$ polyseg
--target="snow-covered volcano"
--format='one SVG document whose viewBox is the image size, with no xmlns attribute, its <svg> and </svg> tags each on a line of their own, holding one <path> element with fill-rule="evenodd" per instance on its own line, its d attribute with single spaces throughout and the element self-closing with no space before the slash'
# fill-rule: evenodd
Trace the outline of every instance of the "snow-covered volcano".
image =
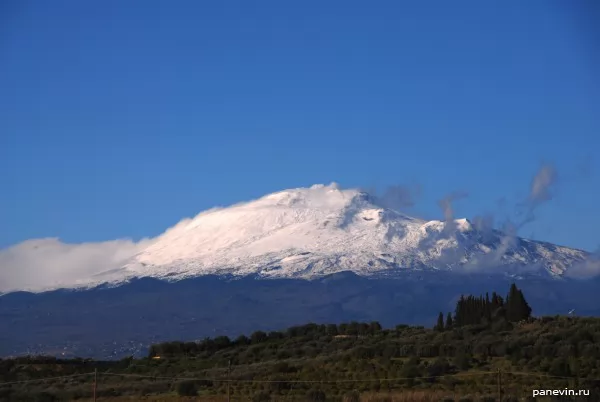
<svg viewBox="0 0 600 402">
<path fill-rule="evenodd" d="M 56 239 L 29 240 L 0 252 L 0 293 L 19 290 L 40 291 L 62 288 L 87 288 L 106 283 L 118 284 L 133 278 L 149 277 L 173 280 L 206 275 L 254 276 L 265 278 L 314 278 L 343 271 L 351 271 L 362 276 L 392 276 L 418 271 L 486 272 L 512 275 L 537 274 L 558 278 L 587 259 L 587 252 L 524 239 L 473 224 L 466 219 L 443 221 L 425 221 L 385 208 L 377 198 L 356 189 L 340 189 L 335 183 L 276 192 L 253 201 L 203 212 L 191 219 L 184 220 L 156 238 L 140 242 L 116 241 L 99 243 L 65 244 Z"/>
<path fill-rule="evenodd" d="M 251 275 L 273 278 L 311 278 L 343 271 L 352 271 L 360 275 L 391 275 L 411 269 L 478 271 L 487 269 L 502 273 L 523 270 L 560 276 L 572 265 L 586 258 L 587 252 L 509 236 L 495 230 L 476 229 L 466 218 L 448 222 L 419 220 L 380 206 L 377 199 L 357 189 L 340 189 L 335 183 L 277 192 L 247 203 L 209 210 L 179 224 L 166 232 L 122 267 L 98 276 L 94 280 L 121 280 L 133 277 L 152 277 L 176 279 L 210 274 Z"/>
<path fill-rule="evenodd" d="M 590 301 L 597 294 L 599 281 L 551 280 L 576 271 L 589 256 L 586 252 L 519 238 L 461 219 L 445 222 L 416 219 L 383 207 L 378 199 L 358 190 L 342 189 L 334 184 L 281 191 L 247 203 L 205 211 L 192 219 L 184 220 L 154 239 L 136 243 L 120 241 L 71 245 L 52 239 L 30 240 L 0 252 L 0 291 L 8 292 L 0 300 L 0 334 L 7 334 L 0 343 L 0 355 L 30 353 L 32 347 L 42 353 L 58 350 L 106 358 L 107 349 L 113 357 L 131 353 L 132 341 L 137 347 L 161 340 L 194 339 L 219 333 L 235 336 L 260 329 L 268 331 L 306 322 L 378 321 L 392 325 L 399 322 L 423 325 L 433 322 L 438 312 L 453 308 L 457 296 L 488 291 L 505 291 L 513 280 L 520 280 L 536 313 L 559 314 L 564 307 L 597 315 L 597 305 Z M 79 288 L 80 292 L 46 291 L 62 288 Z M 460 275 L 473 272 L 495 273 L 500 275 Z M 281 279 L 260 282 L 254 278 Z M 14 290 L 30 290 L 25 295 Z"/>
</svg>

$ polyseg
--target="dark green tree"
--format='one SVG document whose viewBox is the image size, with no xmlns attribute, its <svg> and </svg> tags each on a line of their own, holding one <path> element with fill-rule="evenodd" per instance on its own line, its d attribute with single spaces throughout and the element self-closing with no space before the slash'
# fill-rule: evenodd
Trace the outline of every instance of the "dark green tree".
<svg viewBox="0 0 600 402">
<path fill-rule="evenodd" d="M 382 327 L 380 323 L 376 321 L 372 321 L 369 325 L 369 331 L 372 335 L 373 334 L 380 332 L 382 329 Z"/>
<path fill-rule="evenodd" d="M 516 322 L 527 319 L 531 317 L 531 309 L 526 301 L 522 291 L 517 288 L 513 283 L 505 300 L 494 292 L 491 298 L 487 292 L 485 296 L 476 297 L 471 295 L 466 297 L 463 294 L 458 301 L 456 307 L 453 325 L 457 327 L 468 325 L 475 325 L 482 324 L 495 326 L 499 321 L 512 322 Z"/>
<path fill-rule="evenodd" d="M 235 344 L 238 345 L 246 345 L 250 344 L 250 340 L 247 336 L 243 335 L 241 335 L 235 340 Z"/>
<path fill-rule="evenodd" d="M 226 336 L 219 336 L 214 339 L 214 346 L 215 346 L 217 350 L 224 349 L 230 346 L 231 344 L 231 340 Z"/>
<path fill-rule="evenodd" d="M 446 318 L 445 329 L 448 330 L 449 330 L 453 328 L 453 323 L 452 316 L 450 312 L 449 311 Z"/>
<path fill-rule="evenodd" d="M 261 331 L 256 331 L 251 335 L 250 340 L 251 338 L 251 343 L 254 344 L 260 343 L 266 341 L 268 338 L 267 334 L 265 332 Z"/>
<path fill-rule="evenodd" d="M 513 283 L 510 288 L 508 295 L 506 299 L 506 317 L 508 321 L 512 322 L 516 322 L 527 319 L 531 316 L 531 309 L 524 297 L 522 291 L 518 289 L 516 285 Z"/>
<path fill-rule="evenodd" d="M 440 312 L 438 316 L 437 322 L 434 328 L 437 331 L 442 332 L 444 329 L 444 317 L 442 312 Z"/>
</svg>

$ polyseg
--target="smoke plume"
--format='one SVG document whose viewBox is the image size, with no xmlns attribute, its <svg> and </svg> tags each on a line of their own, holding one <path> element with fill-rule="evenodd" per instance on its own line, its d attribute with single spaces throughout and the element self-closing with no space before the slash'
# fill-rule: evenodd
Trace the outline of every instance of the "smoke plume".
<svg viewBox="0 0 600 402">
<path fill-rule="evenodd" d="M 417 183 L 413 183 L 410 185 L 399 184 L 386 187 L 382 193 L 379 193 L 374 187 L 365 189 L 368 193 L 375 196 L 379 205 L 392 210 L 401 211 L 412 208 L 416 205 L 417 200 L 420 196 L 422 191 L 421 185 Z"/>
<path fill-rule="evenodd" d="M 554 188 L 558 178 L 557 172 L 555 168 L 552 164 L 542 164 L 538 171 L 531 182 L 529 194 L 526 200 L 517 204 L 516 213 L 518 220 L 516 227 L 517 231 L 521 229 L 526 225 L 535 221 L 536 219 L 535 213 L 537 208 L 541 205 L 553 199 Z"/>
<path fill-rule="evenodd" d="M 454 220 L 454 210 L 453 203 L 458 200 L 468 197 L 468 193 L 463 191 L 456 191 L 446 196 L 442 199 L 438 201 L 438 206 L 442 209 L 444 216 L 444 220 L 445 224 L 444 228 L 443 235 L 446 236 L 450 235 L 455 232 L 457 228 L 456 223 Z"/>
</svg>

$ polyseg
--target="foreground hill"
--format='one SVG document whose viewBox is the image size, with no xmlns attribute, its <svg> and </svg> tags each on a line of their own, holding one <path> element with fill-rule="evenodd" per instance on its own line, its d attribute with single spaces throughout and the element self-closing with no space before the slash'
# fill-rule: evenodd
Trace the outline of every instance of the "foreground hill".
<svg viewBox="0 0 600 402">
<path fill-rule="evenodd" d="M 76 356 L 112 359 L 132 355 L 145 355 L 150 344 L 173 339 L 191 341 L 218 334 L 234 337 L 257 330 L 272 331 L 308 322 L 329 323 L 378 321 L 386 328 L 400 322 L 412 325 L 431 325 L 439 312 L 452 310 L 460 294 L 478 293 L 481 288 L 504 293 L 511 283 L 503 277 L 469 276 L 438 272 L 389 278 L 368 279 L 351 273 L 341 273 L 310 281 L 297 279 L 257 280 L 252 277 L 236 279 L 207 276 L 170 283 L 154 279 L 141 279 L 119 287 L 80 291 L 59 291 L 36 294 L 16 293 L 0 297 L 0 356 L 31 354 L 49 354 L 57 356 Z M 525 292 L 535 313 L 540 315 L 565 314 L 573 308 L 580 315 L 600 315 L 600 306 L 595 302 L 600 286 L 597 280 L 582 281 L 529 279 L 515 281 Z"/>
<path fill-rule="evenodd" d="M 229 392 L 233 400 L 357 401 L 359 397 L 366 401 L 498 401 L 499 386 L 503 401 L 531 400 L 542 401 L 559 399 L 531 398 L 533 389 L 588 389 L 591 397 L 564 398 L 559 400 L 593 400 L 600 392 L 600 318 L 543 317 L 516 323 L 494 319 L 494 325 L 481 324 L 435 330 L 399 325 L 392 329 L 384 329 L 377 323 L 330 325 L 311 324 L 268 333 L 259 331 L 233 339 L 221 336 L 195 343 L 169 343 L 153 346 L 149 356 L 161 358 L 128 359 L 112 362 L 26 358 L 0 361 L 0 383 L 38 378 L 84 374 L 77 377 L 0 387 L 0 400 L 70 400 L 91 397 L 93 376 L 88 374 L 98 369 L 98 396 L 103 400 L 126 400 L 121 398 L 168 400 L 174 395 L 200 395 L 199 400 L 224 400 L 228 388 L 226 379 L 230 378 Z"/>
</svg>

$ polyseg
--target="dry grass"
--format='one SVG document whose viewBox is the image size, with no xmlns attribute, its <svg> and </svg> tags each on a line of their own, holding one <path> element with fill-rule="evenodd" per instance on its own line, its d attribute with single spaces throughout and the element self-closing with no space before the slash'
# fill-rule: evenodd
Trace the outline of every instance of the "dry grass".
<svg viewBox="0 0 600 402">
<path fill-rule="evenodd" d="M 459 400 L 461 396 L 455 396 L 451 393 L 447 391 L 406 391 L 404 392 L 400 392 L 387 394 L 381 393 L 370 393 L 361 395 L 360 402 L 438 402 L 442 401 L 446 398 L 450 398 L 455 400 Z"/>
<path fill-rule="evenodd" d="M 360 397 L 360 402 L 439 402 L 447 398 L 458 401 L 465 395 L 452 395 L 452 393 L 441 391 L 404 391 L 406 392 L 388 393 L 363 393 Z M 153 396 L 139 397 L 141 396 L 127 397 L 99 398 L 98 401 L 115 402 L 128 402 L 137 401 L 160 402 L 188 401 L 207 402 L 226 402 L 228 398 L 224 395 L 212 396 L 184 397 L 180 397 L 176 395 L 166 395 L 162 396 Z M 291 397 L 273 395 L 271 401 L 276 402 L 288 402 L 292 401 L 299 402 L 303 402 L 307 400 L 301 396 Z M 238 395 L 231 397 L 231 401 L 240 402 L 249 402 L 250 398 L 242 398 Z M 351 398 L 344 397 L 342 402 L 357 402 Z M 479 396 L 473 395 L 472 400 L 476 401 L 479 400 Z"/>
<path fill-rule="evenodd" d="M 161 396 L 140 396 L 120 397 L 98 398 L 97 402 L 131 402 L 136 401 L 159 402 L 171 402 L 176 401 L 189 402 L 193 401 L 202 402 L 223 402 L 227 400 L 226 396 L 209 396 L 187 397 L 182 397 L 175 395 L 165 395 Z M 92 402 L 92 399 L 83 399 L 79 401 Z M 231 401 L 241 401 L 241 399 L 232 398 Z"/>
</svg>

